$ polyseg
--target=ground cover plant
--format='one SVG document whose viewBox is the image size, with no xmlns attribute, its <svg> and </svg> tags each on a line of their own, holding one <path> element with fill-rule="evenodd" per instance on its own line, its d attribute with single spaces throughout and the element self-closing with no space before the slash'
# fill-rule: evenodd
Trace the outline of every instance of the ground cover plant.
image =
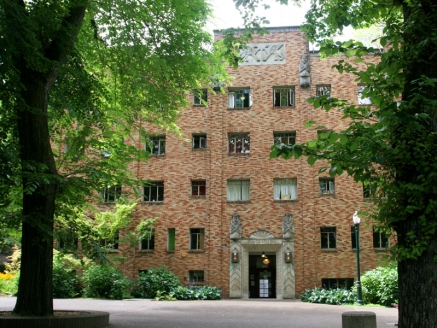
<svg viewBox="0 0 437 328">
<path fill-rule="evenodd" d="M 301 294 L 300 299 L 304 302 L 316 303 L 337 305 L 348 304 L 352 304 L 356 302 L 356 294 L 351 290 L 341 288 L 333 289 L 313 288 L 315 289 L 307 290 Z"/>
</svg>

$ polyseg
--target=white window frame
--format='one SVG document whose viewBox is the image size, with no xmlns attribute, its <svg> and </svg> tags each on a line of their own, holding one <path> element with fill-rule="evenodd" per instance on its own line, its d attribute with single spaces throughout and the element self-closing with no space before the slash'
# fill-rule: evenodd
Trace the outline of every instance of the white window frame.
<svg viewBox="0 0 437 328">
<path fill-rule="evenodd" d="M 194 197 L 201 197 L 206 196 L 206 184 L 206 180 L 192 180 L 191 183 L 191 196 Z M 204 185 L 205 193 L 203 194 L 200 193 L 200 192 L 202 185 L 203 187 Z M 203 182 L 203 185 L 201 184 L 199 184 Z"/>
<path fill-rule="evenodd" d="M 146 139 L 145 150 L 151 154 L 149 155 L 156 156 L 164 156 L 165 154 L 166 140 L 166 136 L 164 135 L 161 135 L 157 136 L 151 136 Z M 152 148 L 149 148 L 151 144 Z"/>
<path fill-rule="evenodd" d="M 193 105 L 198 106 L 205 106 L 205 102 L 207 105 L 208 101 L 208 93 L 206 89 L 201 89 L 203 90 L 194 91 L 193 96 Z"/>
<path fill-rule="evenodd" d="M 228 136 L 228 154 L 249 154 L 250 152 L 250 133 L 229 133 Z M 236 146 L 239 144 L 239 147 Z"/>
<path fill-rule="evenodd" d="M 246 201 L 250 201 L 250 179 L 245 179 L 241 180 L 228 180 L 227 183 L 227 201 L 230 202 Z"/>
<path fill-rule="evenodd" d="M 119 231 L 117 231 L 113 237 L 106 239 L 101 239 L 100 242 L 100 247 L 108 251 L 118 251 L 119 247 L 119 239 L 120 241 L 119 235 Z M 112 247 L 108 247 L 109 244 Z"/>
<path fill-rule="evenodd" d="M 207 134 L 193 134 L 192 137 L 192 149 L 206 149 L 207 147 Z M 198 146 L 196 146 L 196 139 L 198 139 Z"/>
<path fill-rule="evenodd" d="M 363 96 L 362 94 L 364 90 L 367 86 L 365 85 L 358 85 L 357 90 L 358 88 L 358 104 L 361 105 L 372 105 L 372 101 L 370 97 L 363 98 Z"/>
<path fill-rule="evenodd" d="M 252 92 L 250 88 L 243 88 L 239 89 L 233 89 L 229 90 L 228 99 L 228 108 L 233 109 L 239 109 L 250 108 L 253 104 L 253 97 Z M 245 106 L 246 100 L 248 96 L 247 106 Z"/>
<path fill-rule="evenodd" d="M 276 107 L 294 107 L 295 105 L 295 88 L 293 87 L 274 87 L 273 90 L 273 106 Z"/>
<path fill-rule="evenodd" d="M 328 96 L 327 97 L 328 99 L 331 98 L 331 85 L 317 85 L 316 88 L 316 97 Z"/>
<path fill-rule="evenodd" d="M 289 132 L 274 132 L 273 135 L 274 140 L 274 144 L 282 143 L 288 145 L 294 145 L 296 142 L 296 133 L 295 131 L 291 131 Z"/>
<path fill-rule="evenodd" d="M 190 250 L 204 250 L 205 244 L 205 229 L 203 228 L 190 228 Z"/>
<path fill-rule="evenodd" d="M 115 185 L 113 186 L 105 186 L 102 191 L 102 193 L 101 195 L 104 203 L 115 203 L 121 196 L 121 185 Z"/>
<path fill-rule="evenodd" d="M 381 249 L 385 250 L 389 248 L 389 239 L 387 235 L 383 232 L 381 231 L 377 231 L 374 226 L 373 229 L 373 245 L 374 249 Z M 377 235 L 377 243 L 379 247 L 375 247 L 375 238 Z M 387 243 L 383 243 L 384 239 L 387 241 L 385 242 Z M 387 245 L 385 246 L 383 246 L 383 244 Z"/>
<path fill-rule="evenodd" d="M 322 227 L 320 228 L 321 240 L 321 249 L 326 250 L 333 250 L 337 249 L 337 248 L 336 227 Z M 323 244 L 323 239 L 325 234 L 326 235 L 327 245 L 327 247 L 323 247 L 322 242 Z M 333 235 L 334 237 L 335 245 L 331 245 L 331 240 L 330 236 Z M 326 229 L 325 230 L 325 231 L 322 230 Z"/>
<path fill-rule="evenodd" d="M 278 179 L 274 179 L 274 200 L 297 200 L 297 179 L 295 178 L 276 178 Z"/>
<path fill-rule="evenodd" d="M 202 284 L 205 282 L 204 277 L 204 270 L 189 270 L 189 282 L 192 283 L 198 284 Z M 201 276 L 201 280 L 200 278 Z"/>
<path fill-rule="evenodd" d="M 139 245 L 139 249 L 142 250 L 153 251 L 155 246 L 155 228 L 151 227 L 149 237 L 144 239 L 140 240 Z M 143 247 L 143 242 L 146 242 L 147 247 Z"/>
<path fill-rule="evenodd" d="M 329 195 L 334 194 L 336 193 L 335 188 L 335 179 L 333 178 L 319 178 L 319 193 L 322 195 Z"/>
<path fill-rule="evenodd" d="M 143 197 L 143 202 L 148 203 L 159 202 L 163 202 L 165 198 L 165 196 L 164 181 L 149 181 L 148 184 L 143 185 L 143 194 L 142 199 Z M 160 193 L 159 192 L 160 188 L 162 188 L 162 198 L 160 201 L 159 197 Z M 154 186 L 156 189 L 156 193 L 157 194 L 153 195 L 153 190 Z M 146 189 L 148 189 L 149 190 L 148 195 L 146 195 Z"/>
</svg>

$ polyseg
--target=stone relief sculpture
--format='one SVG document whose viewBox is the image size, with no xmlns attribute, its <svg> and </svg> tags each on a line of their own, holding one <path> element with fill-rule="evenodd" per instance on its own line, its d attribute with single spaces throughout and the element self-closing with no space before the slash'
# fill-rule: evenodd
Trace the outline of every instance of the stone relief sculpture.
<svg viewBox="0 0 437 328">
<path fill-rule="evenodd" d="M 282 230 L 283 238 L 293 238 L 294 236 L 294 226 L 292 216 L 291 214 L 285 214 L 284 217 L 283 221 Z"/>
<path fill-rule="evenodd" d="M 241 238 L 242 230 L 242 226 L 240 220 L 240 216 L 237 214 L 233 214 L 232 216 L 230 228 L 230 238 L 232 239 L 237 238 Z"/>
<path fill-rule="evenodd" d="M 307 55 L 302 55 L 300 59 L 299 70 L 300 82 L 300 86 L 303 87 L 309 87 L 310 85 L 310 73 L 311 69 L 309 61 L 309 56 Z"/>
<path fill-rule="evenodd" d="M 255 65 L 278 64 L 285 64 L 285 42 L 279 43 L 265 43 L 251 44 L 247 44 L 247 48 L 240 51 L 240 55 L 242 59 L 242 63 L 239 63 L 239 65 Z"/>
</svg>

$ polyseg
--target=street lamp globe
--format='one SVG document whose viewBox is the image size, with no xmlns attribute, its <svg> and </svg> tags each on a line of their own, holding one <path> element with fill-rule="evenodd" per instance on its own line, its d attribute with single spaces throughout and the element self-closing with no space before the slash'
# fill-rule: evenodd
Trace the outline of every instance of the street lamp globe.
<svg viewBox="0 0 437 328">
<path fill-rule="evenodd" d="M 355 211 L 353 215 L 353 220 L 354 224 L 359 224 L 360 222 L 360 217 L 358 215 L 358 211 Z"/>
</svg>

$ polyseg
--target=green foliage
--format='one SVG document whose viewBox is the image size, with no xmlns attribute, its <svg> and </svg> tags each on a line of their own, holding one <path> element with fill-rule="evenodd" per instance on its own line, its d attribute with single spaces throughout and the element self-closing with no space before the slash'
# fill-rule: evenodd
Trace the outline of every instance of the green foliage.
<svg viewBox="0 0 437 328">
<path fill-rule="evenodd" d="M 352 304 L 356 302 L 356 294 L 352 290 L 348 290 L 340 288 L 334 289 L 329 289 L 315 288 L 311 290 L 307 290 L 301 294 L 300 299 L 304 302 L 317 303 L 337 305 L 348 304 Z"/>
<path fill-rule="evenodd" d="M 221 289 L 216 287 L 210 286 L 180 286 L 171 290 L 171 294 L 175 299 L 180 300 L 221 300 Z"/>
<path fill-rule="evenodd" d="M 80 279 L 74 267 L 71 267 L 71 261 L 67 260 L 68 256 L 69 255 L 65 256 L 61 253 L 59 253 L 54 256 L 53 263 L 53 297 L 58 298 L 72 298 L 80 296 L 82 291 L 82 287 Z"/>
<path fill-rule="evenodd" d="M 132 294 L 134 297 L 145 298 L 155 298 L 159 290 L 160 295 L 170 295 L 170 292 L 177 287 L 181 286 L 181 284 L 177 276 L 176 276 L 167 268 L 163 265 L 160 266 L 155 268 L 151 268 L 146 271 L 148 272 L 140 272 L 138 280 L 134 284 L 132 290 Z"/>
<path fill-rule="evenodd" d="M 14 274 L 14 275 L 18 275 L 20 271 L 21 257 L 21 248 L 16 245 L 13 248 L 13 252 L 11 256 L 7 257 L 12 261 L 10 262 L 5 264 L 5 273 Z"/>
<path fill-rule="evenodd" d="M 364 304 L 365 303 L 379 304 L 385 306 L 391 306 L 392 303 L 398 303 L 398 275 L 396 267 L 379 267 L 373 270 L 367 271 L 361 278 L 362 292 Z M 356 293 L 356 286 L 353 288 Z"/>
<path fill-rule="evenodd" d="M 10 296 L 14 296 L 17 294 L 18 288 L 18 283 L 20 275 L 19 273 L 15 275 L 14 275 L 12 279 L 1 279 L 1 273 L 0 276 L 0 295 Z M 10 275 L 12 274 L 8 274 L 6 275 Z"/>
<path fill-rule="evenodd" d="M 96 298 L 115 299 L 119 300 L 129 296 L 128 291 L 130 287 L 130 282 L 120 271 L 115 268 L 105 264 L 100 265 L 93 265 L 86 269 L 85 270 L 82 278 L 84 283 L 83 296 L 88 297 Z"/>
</svg>

